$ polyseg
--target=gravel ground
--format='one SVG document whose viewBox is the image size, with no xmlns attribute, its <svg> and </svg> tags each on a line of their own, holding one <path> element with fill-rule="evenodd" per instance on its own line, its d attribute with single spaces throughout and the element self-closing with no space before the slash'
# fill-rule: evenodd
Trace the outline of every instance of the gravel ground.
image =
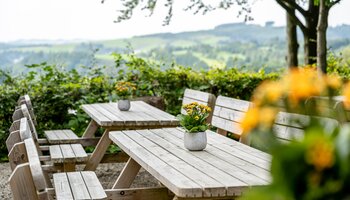
<svg viewBox="0 0 350 200">
<path fill-rule="evenodd" d="M 111 188 L 114 182 L 117 178 L 121 171 L 125 163 L 114 163 L 112 164 L 100 164 L 96 171 L 97 176 L 105 189 Z M 0 163 L 0 200 L 7 199 L 12 199 L 11 191 L 8 182 L 9 176 L 10 178 L 11 171 L 10 167 L 8 163 Z M 150 187 L 159 186 L 157 180 L 145 170 L 141 169 L 131 187 Z"/>
</svg>

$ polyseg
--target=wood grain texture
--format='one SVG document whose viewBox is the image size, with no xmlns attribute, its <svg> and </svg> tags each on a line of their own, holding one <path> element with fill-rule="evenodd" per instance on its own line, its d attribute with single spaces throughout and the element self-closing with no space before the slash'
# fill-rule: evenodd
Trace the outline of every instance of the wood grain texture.
<svg viewBox="0 0 350 200">
<path fill-rule="evenodd" d="M 126 111 L 120 111 L 117 107 L 117 103 L 106 103 L 90 104 L 82 105 L 82 109 L 100 126 L 106 128 L 123 130 L 121 129 L 135 129 L 139 128 L 166 127 L 174 127 L 180 124 L 175 117 L 148 104 L 142 101 L 132 101 L 130 110 L 125 112 Z"/>
<path fill-rule="evenodd" d="M 242 191 L 250 187 L 255 186 L 268 184 L 271 180 L 269 172 L 270 163 L 271 159 L 269 155 L 212 132 L 208 132 L 208 143 L 207 147 L 204 151 L 192 152 L 185 149 L 183 145 L 183 138 L 184 130 L 177 128 L 166 128 L 162 129 L 158 129 L 127 131 L 110 131 L 110 139 L 126 152 L 134 160 L 155 177 L 178 197 L 189 198 L 201 198 L 233 196 L 241 195 Z"/>
<path fill-rule="evenodd" d="M 10 186 L 12 191 L 13 199 L 18 200 L 26 199 L 30 199 L 37 200 L 38 198 L 36 189 L 31 174 L 29 163 L 24 163 L 26 164 L 21 164 L 17 166 L 15 170 L 12 173 L 9 179 Z"/>
</svg>

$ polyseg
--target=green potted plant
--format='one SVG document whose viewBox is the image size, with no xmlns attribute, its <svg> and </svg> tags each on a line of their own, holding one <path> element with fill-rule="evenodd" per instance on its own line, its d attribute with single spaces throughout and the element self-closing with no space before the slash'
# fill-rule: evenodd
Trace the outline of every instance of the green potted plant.
<svg viewBox="0 0 350 200">
<path fill-rule="evenodd" d="M 127 111 L 131 108 L 130 99 L 131 98 L 133 93 L 136 89 L 136 85 L 133 83 L 125 81 L 118 81 L 115 86 L 116 93 L 118 97 L 118 109 L 122 111 Z"/>
<path fill-rule="evenodd" d="M 210 125 L 206 123 L 206 118 L 208 117 L 211 110 L 208 106 L 194 102 L 193 103 L 187 104 L 182 107 L 186 111 L 186 115 L 179 115 L 178 118 L 180 120 L 180 124 L 186 131 L 184 135 L 184 147 L 191 151 L 199 151 L 205 149 L 207 142 L 206 131 Z"/>
</svg>

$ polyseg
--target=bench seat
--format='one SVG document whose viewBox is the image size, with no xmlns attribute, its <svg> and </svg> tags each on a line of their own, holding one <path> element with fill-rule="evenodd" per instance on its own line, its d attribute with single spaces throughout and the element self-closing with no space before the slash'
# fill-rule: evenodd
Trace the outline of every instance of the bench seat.
<svg viewBox="0 0 350 200">
<path fill-rule="evenodd" d="M 53 174 L 53 184 L 55 189 L 56 199 L 58 200 L 63 199 L 61 200 L 78 199 L 104 199 L 108 197 L 104 190 L 102 186 L 95 173 L 91 171 L 84 171 L 80 172 L 57 173 Z"/>
<path fill-rule="evenodd" d="M 88 156 L 83 147 L 81 144 L 63 144 L 59 145 L 53 145 L 49 146 L 49 150 L 51 157 L 51 161 L 56 164 L 69 163 L 82 163 L 87 161 L 88 157 Z"/>
<path fill-rule="evenodd" d="M 68 129 L 63 129 L 65 130 L 50 130 L 44 131 L 44 133 L 47 139 L 50 144 L 62 144 L 73 143 L 77 143 L 79 139 L 79 138 L 73 131 Z"/>
</svg>

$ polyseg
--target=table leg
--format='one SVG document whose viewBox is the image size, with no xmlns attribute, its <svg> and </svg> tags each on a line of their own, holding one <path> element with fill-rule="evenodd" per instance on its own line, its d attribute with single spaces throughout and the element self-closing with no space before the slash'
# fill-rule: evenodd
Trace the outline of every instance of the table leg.
<svg viewBox="0 0 350 200">
<path fill-rule="evenodd" d="M 113 186 L 112 189 L 116 189 L 129 188 L 134 180 L 139 171 L 141 167 L 137 162 L 130 157 L 123 169 L 121 173 L 116 181 Z"/>
<path fill-rule="evenodd" d="M 90 138 L 94 137 L 94 135 L 99 127 L 99 126 L 95 120 L 91 120 L 82 137 L 85 138 Z"/>
<path fill-rule="evenodd" d="M 95 171 L 98 165 L 102 159 L 108 148 L 111 143 L 111 141 L 109 138 L 109 131 L 110 130 L 106 129 L 94 150 L 86 164 L 84 171 Z"/>
</svg>

